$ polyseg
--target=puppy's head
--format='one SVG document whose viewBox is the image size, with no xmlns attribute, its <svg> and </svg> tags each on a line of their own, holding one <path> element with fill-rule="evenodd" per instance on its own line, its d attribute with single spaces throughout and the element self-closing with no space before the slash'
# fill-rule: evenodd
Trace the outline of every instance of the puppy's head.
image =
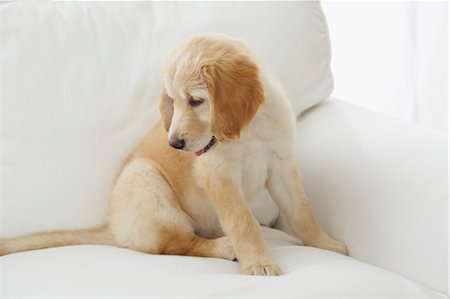
<svg viewBox="0 0 450 299">
<path fill-rule="evenodd" d="M 167 60 L 164 75 L 164 88 L 161 94 L 160 109 L 168 136 L 170 145 L 175 148 L 195 153 L 200 155 L 208 150 L 216 141 L 227 142 L 239 137 L 241 131 L 253 118 L 264 99 L 263 88 L 259 78 L 259 70 L 255 62 L 254 63 L 244 45 L 240 42 L 223 36 L 207 35 L 199 35 L 192 38 L 177 48 Z"/>
</svg>

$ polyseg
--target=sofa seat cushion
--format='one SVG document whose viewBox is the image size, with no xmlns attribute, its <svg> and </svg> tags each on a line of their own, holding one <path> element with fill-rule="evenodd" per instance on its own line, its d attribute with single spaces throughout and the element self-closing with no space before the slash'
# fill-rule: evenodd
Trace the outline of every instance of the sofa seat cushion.
<svg viewBox="0 0 450 299">
<path fill-rule="evenodd" d="M 3 296 L 8 297 L 30 296 L 37 297 L 82 297 L 86 296 L 111 297 L 180 297 L 184 296 L 207 297 L 291 297 L 398 297 L 446 298 L 420 284 L 388 271 L 364 263 L 349 257 L 323 250 L 299 245 L 297 240 L 276 229 L 263 228 L 270 254 L 281 266 L 285 274 L 278 277 L 260 277 L 239 275 L 239 263 L 220 259 L 146 254 L 125 249 L 106 246 L 88 245 L 56 248 L 12 254 L 1 258 L 3 271 L 2 276 Z"/>
</svg>

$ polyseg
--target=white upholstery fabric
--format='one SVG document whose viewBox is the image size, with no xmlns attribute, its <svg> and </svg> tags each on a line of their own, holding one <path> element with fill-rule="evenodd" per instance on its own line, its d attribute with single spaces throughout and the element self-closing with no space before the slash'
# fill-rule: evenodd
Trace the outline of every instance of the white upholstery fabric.
<svg viewBox="0 0 450 299">
<path fill-rule="evenodd" d="M 2 238 L 37 231 L 91 227 L 103 223 L 107 197 L 120 160 L 158 117 L 157 105 L 162 61 L 172 47 L 194 32 L 219 31 L 246 39 L 283 83 L 297 113 L 324 99 L 332 89 L 328 35 L 319 2 L 288 2 L 179 3 L 142 2 L 128 3 L 14 1 L 2 3 L 2 73 L 3 77 L 2 146 Z M 435 132 L 389 120 L 350 105 L 329 103 L 303 115 L 300 124 L 299 153 L 306 190 L 314 205 L 320 221 L 331 234 L 346 241 L 353 256 L 408 276 L 445 293 L 446 242 L 444 188 L 446 158 L 443 154 L 443 137 Z M 290 296 L 431 297 L 434 293 L 421 285 L 393 273 L 332 253 L 310 248 L 294 247 L 273 237 L 278 245 L 270 251 L 288 275 L 273 278 L 237 276 L 238 264 L 221 260 L 147 255 L 121 249 L 97 246 L 84 246 L 61 248 L 15 254 L 1 258 L 3 296 L 187 296 Z"/>
<path fill-rule="evenodd" d="M 157 107 L 162 80 L 161 75 L 162 63 L 170 50 L 193 33 L 204 32 L 221 32 L 246 40 L 261 56 L 269 68 L 284 84 L 297 114 L 328 96 L 332 88 L 332 79 L 329 68 L 330 55 L 328 33 L 319 2 L 134 2 L 73 2 L 15 1 L 2 4 L 3 106 L 3 237 L 45 230 L 88 227 L 101 224 L 104 220 L 105 204 L 112 182 L 121 159 L 125 154 L 160 116 Z"/>
<path fill-rule="evenodd" d="M 363 298 L 388 297 L 445 298 L 417 283 L 390 272 L 335 253 L 308 247 L 296 246 L 294 241 L 281 232 L 271 229 L 265 229 L 265 234 L 270 246 L 270 255 L 279 262 L 286 275 L 275 277 L 259 277 L 239 275 L 239 267 L 237 263 L 220 259 L 173 256 L 157 256 L 106 246 L 78 246 L 26 252 L 3 257 L 3 296 L 8 297 L 26 296 L 35 297 L 110 297 L 148 297 L 161 298 L 172 297 L 207 298 L 224 297 L 241 298 L 256 297 L 277 298 L 288 297 L 292 298 L 319 297 Z"/>
<path fill-rule="evenodd" d="M 305 188 L 314 206 L 319 220 L 329 233 L 347 242 L 352 256 L 362 261 L 313 248 L 296 246 L 299 242 L 276 230 L 263 228 L 271 254 L 282 266 L 286 275 L 276 278 L 238 277 L 238 265 L 225 260 L 147 255 L 126 250 L 99 246 L 82 246 L 59 248 L 15 254 L 1 258 L 3 272 L 1 276 L 4 296 L 199 296 L 210 297 L 214 296 L 319 297 L 419 297 L 423 298 L 446 297 L 414 281 L 419 281 L 446 294 L 446 228 L 444 224 L 446 203 L 439 191 L 428 190 L 430 205 L 418 204 L 416 198 L 429 189 L 443 189 L 443 183 L 438 164 L 445 164 L 445 157 L 437 151 L 442 145 L 442 135 L 428 135 L 427 129 L 403 123 L 343 102 L 329 101 L 307 112 L 299 122 L 299 154 Z M 400 160 L 402 146 L 398 150 L 371 150 L 365 146 L 369 141 L 380 144 L 388 139 L 406 143 L 404 138 L 423 142 L 430 147 L 429 151 L 408 146 L 410 153 Z M 429 179 L 426 184 L 415 185 L 413 181 L 419 177 L 414 167 L 426 167 L 435 174 L 436 181 Z M 382 136 L 370 135 L 363 130 L 382 130 L 386 130 Z M 399 164 L 405 172 L 399 176 L 395 171 Z M 398 180 L 411 182 L 407 190 Z M 399 160 L 388 164 L 382 162 L 393 157 Z M 411 159 L 412 165 L 404 165 L 405 159 Z M 397 274 L 376 267 L 369 264 L 392 270 Z M 382 189 L 379 185 L 381 177 L 385 183 Z M 424 217 L 415 217 L 422 212 Z M 425 234 L 427 243 L 422 242 Z M 423 232 L 428 228 L 434 231 Z"/>
<path fill-rule="evenodd" d="M 448 294 L 448 189 L 447 157 L 448 151 L 447 136 L 442 132 L 408 123 L 341 101 L 329 100 L 315 107 L 301 116 L 298 127 L 298 153 L 305 189 L 312 202 L 320 222 L 331 235 L 345 241 L 349 248 L 351 256 L 377 266 L 391 270 L 422 282 L 431 287 Z"/>
</svg>

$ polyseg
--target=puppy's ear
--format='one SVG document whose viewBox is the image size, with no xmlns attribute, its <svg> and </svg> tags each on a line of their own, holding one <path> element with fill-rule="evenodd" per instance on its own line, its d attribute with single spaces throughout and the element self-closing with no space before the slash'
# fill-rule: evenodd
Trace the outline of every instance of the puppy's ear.
<svg viewBox="0 0 450 299">
<path fill-rule="evenodd" d="M 259 77 L 259 71 L 257 65 L 246 55 L 240 54 L 224 56 L 212 64 L 202 66 L 202 76 L 205 84 L 206 84 L 211 102 L 211 129 L 216 138 L 223 141 L 238 138 L 241 130 L 250 122 L 256 113 L 259 107 L 264 101 L 264 96 L 263 87 Z"/>
<path fill-rule="evenodd" d="M 162 90 L 160 96 L 160 103 L 159 107 L 162 118 L 166 132 L 168 132 L 170 127 L 174 109 L 173 105 L 173 101 L 167 94 L 164 90 Z"/>
</svg>

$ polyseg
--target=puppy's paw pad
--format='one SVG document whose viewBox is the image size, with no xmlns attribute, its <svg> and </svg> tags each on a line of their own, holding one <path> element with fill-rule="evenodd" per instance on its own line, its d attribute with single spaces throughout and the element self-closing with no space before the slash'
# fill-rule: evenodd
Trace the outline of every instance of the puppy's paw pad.
<svg viewBox="0 0 450 299">
<path fill-rule="evenodd" d="M 276 264 L 274 263 L 265 263 L 263 264 L 257 264 L 247 267 L 243 268 L 241 271 L 242 274 L 247 275 L 271 276 L 277 276 L 282 274 L 281 268 Z"/>
</svg>

